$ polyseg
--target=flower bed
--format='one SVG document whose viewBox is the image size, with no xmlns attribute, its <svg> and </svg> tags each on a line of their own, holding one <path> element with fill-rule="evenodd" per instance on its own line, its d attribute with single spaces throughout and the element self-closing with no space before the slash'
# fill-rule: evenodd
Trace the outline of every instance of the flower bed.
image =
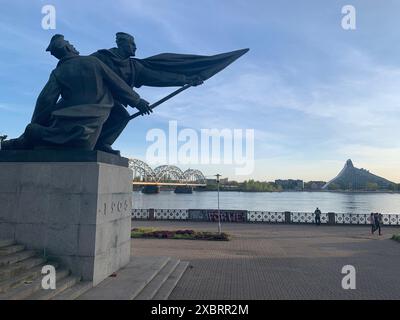
<svg viewBox="0 0 400 320">
<path fill-rule="evenodd" d="M 394 240 L 400 242 L 400 234 L 396 235 L 393 235 L 392 238 Z"/>
<path fill-rule="evenodd" d="M 202 240 L 225 241 L 230 241 L 230 236 L 224 232 L 220 234 L 216 232 L 206 232 L 190 230 L 181 230 L 171 231 L 161 230 L 157 230 L 153 228 L 135 228 L 131 230 L 131 238 L 147 238 L 170 239 L 174 239 L 197 240 Z"/>
</svg>

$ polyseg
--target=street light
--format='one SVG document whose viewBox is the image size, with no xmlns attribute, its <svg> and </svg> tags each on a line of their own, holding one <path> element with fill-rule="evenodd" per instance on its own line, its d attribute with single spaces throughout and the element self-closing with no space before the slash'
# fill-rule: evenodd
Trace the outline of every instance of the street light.
<svg viewBox="0 0 400 320">
<path fill-rule="evenodd" d="M 217 191 L 218 207 L 218 231 L 220 235 L 221 233 L 221 224 L 220 209 L 219 196 L 219 192 L 220 176 L 222 175 L 218 174 L 216 175 L 217 179 Z"/>
<path fill-rule="evenodd" d="M 7 135 L 0 135 L 0 151 L 2 149 L 1 146 L 2 142 L 7 138 Z"/>
</svg>

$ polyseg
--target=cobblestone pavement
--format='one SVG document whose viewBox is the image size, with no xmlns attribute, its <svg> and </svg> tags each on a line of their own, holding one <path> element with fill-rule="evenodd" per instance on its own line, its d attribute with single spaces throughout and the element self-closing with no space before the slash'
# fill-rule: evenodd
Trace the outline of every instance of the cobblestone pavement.
<svg viewBox="0 0 400 320">
<path fill-rule="evenodd" d="M 170 296 L 170 300 L 193 299 L 249 299 L 253 300 L 264 299 L 400 299 L 400 243 L 389 239 L 395 233 L 400 233 L 400 228 L 383 228 L 384 236 L 370 235 L 368 227 L 348 226 L 278 225 L 248 224 L 223 224 L 223 231 L 231 234 L 234 239 L 228 242 L 180 240 L 132 239 L 132 255 L 140 256 L 155 255 L 175 257 L 190 262 L 190 266 Z M 217 224 L 211 223 L 155 221 L 132 221 L 132 227 L 157 227 L 164 230 L 191 229 L 207 231 L 217 231 Z M 353 265 L 356 269 L 356 290 L 344 290 L 341 285 L 344 275 L 341 271 L 344 265 Z"/>
</svg>

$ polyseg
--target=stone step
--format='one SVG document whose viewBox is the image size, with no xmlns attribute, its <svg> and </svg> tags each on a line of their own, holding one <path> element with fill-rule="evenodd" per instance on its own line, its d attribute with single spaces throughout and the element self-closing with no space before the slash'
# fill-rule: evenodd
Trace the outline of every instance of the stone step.
<svg viewBox="0 0 400 320">
<path fill-rule="evenodd" d="M 51 289 L 45 290 L 41 288 L 38 291 L 24 299 L 25 300 L 49 300 L 56 296 L 57 295 L 69 289 L 79 282 L 82 278 L 70 275 L 56 282 L 56 289 Z"/>
<path fill-rule="evenodd" d="M 32 257 L 36 255 L 36 252 L 32 250 L 25 250 L 27 251 L 23 251 L 11 254 L 4 256 L 0 256 L 0 267 L 9 265 L 17 263 L 17 262 L 25 260 Z"/>
<path fill-rule="evenodd" d="M 46 261 L 46 259 L 41 257 L 35 257 L 34 255 L 34 257 L 23 260 L 13 264 L 1 267 L 0 268 L 0 281 L 2 281 L 12 278 L 10 277 L 16 276 Z"/>
<path fill-rule="evenodd" d="M 176 269 L 174 271 L 164 283 L 161 287 L 157 293 L 153 298 L 153 300 L 167 300 L 170 295 L 183 275 L 187 268 L 189 264 L 189 262 L 180 262 Z"/>
<path fill-rule="evenodd" d="M 0 300 L 22 300 L 27 298 L 32 295 L 36 292 L 42 289 L 42 277 L 40 277 L 35 280 L 10 290 L 3 294 L 0 294 Z M 59 269 L 56 273 L 56 286 L 58 286 L 59 281 L 69 276 L 70 273 L 69 270 L 63 269 Z"/>
<path fill-rule="evenodd" d="M 128 265 L 118 271 L 115 277 L 109 277 L 93 288 L 78 298 L 80 300 L 133 300 L 143 289 L 164 267 L 171 259 L 167 257 L 132 257 L 132 259 Z"/>
<path fill-rule="evenodd" d="M 80 281 L 80 282 L 71 287 L 71 288 L 67 289 L 53 297 L 52 300 L 74 300 L 76 299 L 92 288 L 93 288 L 93 282 L 91 281 Z"/>
<path fill-rule="evenodd" d="M 8 246 L 15 244 L 15 241 L 11 239 L 0 239 L 0 248 Z"/>
<path fill-rule="evenodd" d="M 41 271 L 43 266 L 46 262 L 46 260 L 42 258 L 31 258 L 21 262 L 15 264 L 4 270 L 3 277 L 4 280 L 0 282 L 0 293 L 3 293 L 10 289 L 22 284 L 26 281 L 31 281 L 37 278 L 41 275 Z M 58 267 L 58 264 L 52 263 L 53 266 Z"/>
<path fill-rule="evenodd" d="M 134 299 L 135 300 L 150 300 L 154 297 L 161 287 L 172 273 L 177 267 L 179 265 L 180 261 L 181 260 L 170 260 L 158 274 L 148 283 L 145 287 Z"/>
<path fill-rule="evenodd" d="M 3 256 L 19 252 L 24 250 L 25 248 L 25 246 L 23 245 L 12 245 L 8 246 L 0 247 L 0 256 Z"/>
</svg>

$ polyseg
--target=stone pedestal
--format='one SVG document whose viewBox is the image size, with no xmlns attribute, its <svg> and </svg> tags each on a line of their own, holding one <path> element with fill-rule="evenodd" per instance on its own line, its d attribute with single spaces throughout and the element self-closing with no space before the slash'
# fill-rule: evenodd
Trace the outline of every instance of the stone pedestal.
<svg viewBox="0 0 400 320">
<path fill-rule="evenodd" d="M 128 263 L 130 259 L 130 240 L 132 197 L 132 172 L 128 167 L 128 159 L 122 158 L 101 152 L 51 151 L 0 151 L 0 238 L 11 238 L 31 249 L 38 250 L 46 256 L 60 261 L 62 265 L 70 269 L 74 275 L 81 275 L 84 280 L 92 280 L 95 285 Z"/>
</svg>

